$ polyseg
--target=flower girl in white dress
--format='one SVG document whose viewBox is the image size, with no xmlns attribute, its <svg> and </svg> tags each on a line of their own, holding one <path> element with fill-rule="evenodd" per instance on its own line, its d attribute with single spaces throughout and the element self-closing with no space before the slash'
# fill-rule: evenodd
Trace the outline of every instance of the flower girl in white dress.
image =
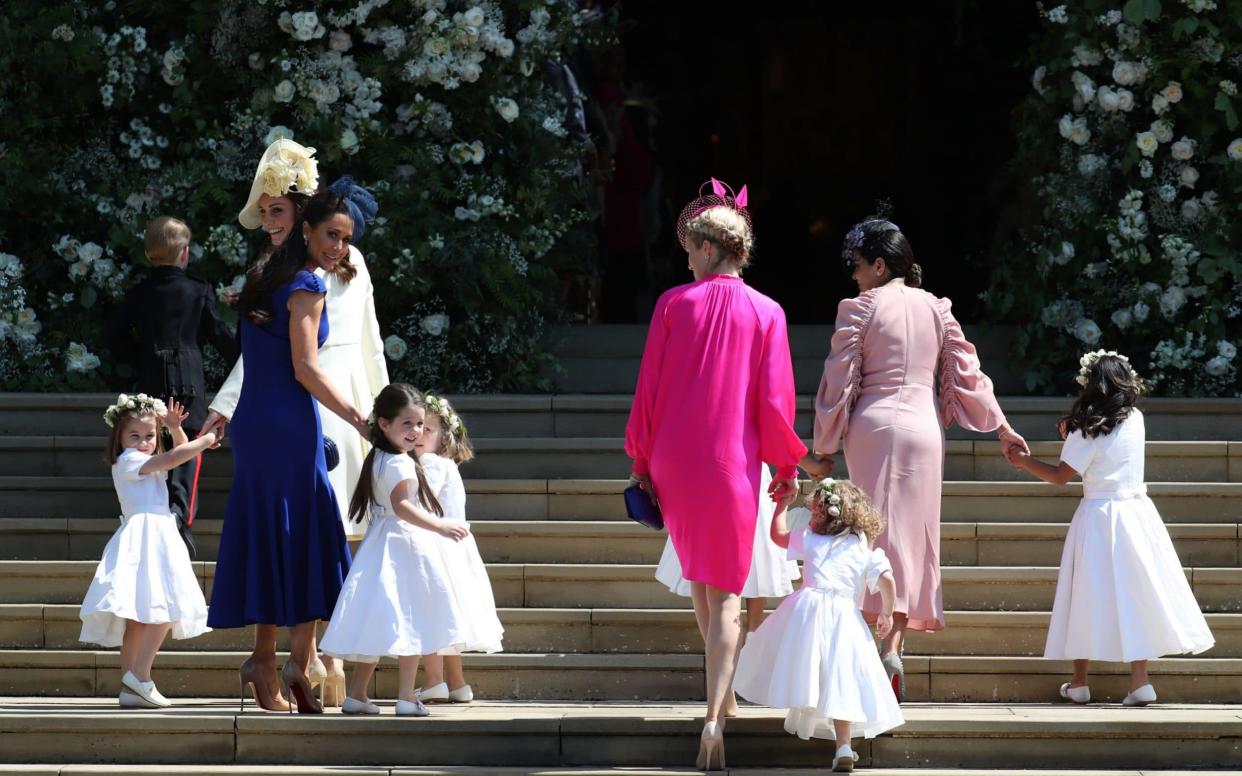
<svg viewBox="0 0 1242 776">
<path fill-rule="evenodd" d="M 371 439 L 372 449 L 364 459 L 362 477 L 350 503 L 350 518 L 362 521 L 370 509 L 371 522 L 341 591 L 321 645 L 326 654 L 356 663 L 341 711 L 347 714 L 379 714 L 379 707 L 368 700 L 368 686 L 380 656 L 396 657 L 399 670 L 397 716 L 428 716 L 428 712 L 416 694 L 415 684 L 420 656 L 462 646 L 470 635 L 469 621 L 455 599 L 440 543 L 441 536 L 458 542 L 470 535 L 466 523 L 441 519 L 445 513 L 431 489 L 420 464 L 412 456 L 425 424 L 425 405 L 421 393 L 406 384 L 391 384 L 381 391 L 374 404 Z"/>
<path fill-rule="evenodd" d="M 470 535 L 460 541 L 442 540 L 439 544 L 445 555 L 445 567 L 450 576 L 454 598 L 464 616 L 468 630 L 463 643 L 441 653 L 426 654 L 423 658 L 425 685 L 417 694 L 424 703 L 446 702 L 469 703 L 474 699 L 473 689 L 465 682 L 461 652 L 498 652 L 502 650 L 503 627 L 497 614 L 492 587 L 474 537 Z M 447 399 L 429 393 L 424 396 L 427 411 L 424 431 L 415 449 L 427 476 L 429 486 L 444 509 L 444 519 L 466 524 L 465 490 L 458 466 L 473 459 L 474 455 L 465 426 Z"/>
<path fill-rule="evenodd" d="M 1192 592 L 1167 530 L 1145 489 L 1145 425 L 1142 413 L 1134 406 L 1145 387 L 1126 357 L 1113 352 L 1097 351 L 1083 356 L 1078 381 L 1083 387 L 1061 429 L 1065 439 L 1058 466 L 1053 466 L 1012 447 L 1005 452 L 1012 464 L 1051 484 L 1063 485 L 1081 474 L 1084 492 L 1066 536 L 1044 657 L 1075 660 L 1073 678 L 1060 686 L 1060 696 L 1080 704 L 1089 702 L 1088 660 L 1131 662 L 1130 692 L 1121 702 L 1132 707 L 1155 702 L 1157 695 L 1147 676 L 1147 660 L 1169 654 L 1199 653 L 1211 648 L 1215 642 Z"/>
<path fill-rule="evenodd" d="M 103 416 L 112 429 L 106 453 L 122 513 L 122 524 L 108 542 L 81 607 L 81 641 L 109 647 L 119 646 L 122 677 L 119 704 L 127 708 L 162 708 L 170 705 L 151 679 L 151 669 L 158 650 L 169 633 L 176 639 L 192 638 L 208 631 L 206 601 L 168 501 L 167 472 L 215 445 L 216 437 L 209 432 L 190 443 L 180 425 L 187 415 L 175 400 L 169 407 L 145 394 L 121 395 Z M 160 423 L 170 430 L 175 448 L 163 453 L 160 437 Z"/>
<path fill-rule="evenodd" d="M 831 768 L 839 773 L 851 771 L 858 756 L 849 743 L 854 734 L 870 738 L 905 723 L 860 608 L 864 589 L 880 593 L 885 607 L 876 624 L 881 638 L 891 630 L 896 585 L 884 551 L 870 548 L 869 541 L 883 529 L 883 519 L 858 488 L 847 481 L 819 480 L 811 501 L 811 520 L 805 528 L 789 532 L 784 511 L 778 508 L 772 524 L 771 541 L 788 549 L 789 558 L 803 560 L 804 585 L 774 611 L 743 645 L 734 682 L 736 691 L 749 701 L 775 708 L 789 708 L 784 729 L 804 739 L 815 737 L 834 739 L 838 745 Z"/>
</svg>

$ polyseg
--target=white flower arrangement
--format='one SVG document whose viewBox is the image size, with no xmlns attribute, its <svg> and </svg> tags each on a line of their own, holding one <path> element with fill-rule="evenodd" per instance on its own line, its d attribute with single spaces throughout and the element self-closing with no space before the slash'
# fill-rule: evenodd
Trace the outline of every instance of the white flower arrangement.
<svg viewBox="0 0 1242 776">
<path fill-rule="evenodd" d="M 440 416 L 444 420 L 446 428 L 452 436 L 457 436 L 465 430 L 464 424 L 459 416 L 445 399 L 427 392 L 424 396 L 424 402 L 429 410 Z"/>
<path fill-rule="evenodd" d="M 143 393 L 132 395 L 122 393 L 118 395 L 116 402 L 108 407 L 103 416 L 104 421 L 110 428 L 114 427 L 118 419 L 129 411 L 142 415 L 151 414 L 162 418 L 167 412 L 167 408 L 163 401 Z"/>
<path fill-rule="evenodd" d="M 830 476 L 817 481 L 814 486 L 813 497 L 818 499 L 820 503 L 830 517 L 837 518 L 841 515 L 840 506 L 842 499 L 835 491 L 837 481 Z"/>
<path fill-rule="evenodd" d="M 389 335 L 384 341 L 384 350 L 387 357 L 393 361 L 399 361 L 405 357 L 408 351 L 408 345 L 403 339 L 396 335 Z"/>
<path fill-rule="evenodd" d="M 1085 387 L 1088 383 L 1088 379 L 1091 368 L 1102 357 L 1109 356 L 1120 360 L 1129 371 L 1132 377 L 1137 380 L 1137 375 L 1133 369 L 1128 357 L 1115 351 L 1107 350 L 1097 350 L 1083 355 L 1079 360 L 1080 369 L 1075 380 L 1079 385 Z"/>
</svg>

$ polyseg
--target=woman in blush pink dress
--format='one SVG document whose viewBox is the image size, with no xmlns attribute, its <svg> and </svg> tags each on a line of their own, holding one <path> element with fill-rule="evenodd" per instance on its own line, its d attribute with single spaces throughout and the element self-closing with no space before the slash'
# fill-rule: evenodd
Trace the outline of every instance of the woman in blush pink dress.
<svg viewBox="0 0 1242 776">
<path fill-rule="evenodd" d="M 1006 422 L 974 348 L 951 313 L 951 302 L 921 290 L 922 269 L 915 261 L 908 241 L 896 225 L 884 219 L 870 219 L 855 226 L 846 237 L 843 257 L 862 293 L 840 303 L 831 347 L 816 401 L 814 454 L 803 461 L 803 468 L 818 478 L 831 471 L 831 461 L 821 459 L 838 451 L 843 436 L 850 479 L 862 489 L 886 517 L 887 528 L 876 543 L 891 559 L 898 592 L 892 633 L 881 645 L 882 659 L 899 699 L 903 696 L 902 644 L 905 630 L 936 631 L 945 627 L 940 568 L 940 515 L 944 454 L 944 430 L 954 422 L 970 431 L 998 431 L 1003 444 L 1028 450 L 1026 443 Z M 875 595 L 868 597 L 863 607 L 870 620 L 881 608 Z"/>
<path fill-rule="evenodd" d="M 666 291 L 657 303 L 647 337 L 635 398 L 626 431 L 626 453 L 634 459 L 632 479 L 657 498 L 686 580 L 690 580 L 696 618 L 706 643 L 707 708 L 697 767 L 709 770 L 724 767 L 722 710 L 729 699 L 740 639 L 740 594 L 750 569 L 760 492 L 761 467 L 765 462 L 778 467 L 771 489 L 773 500 L 788 501 L 796 491 L 796 466 L 807 450 L 794 430 L 795 392 L 785 316 L 778 303 L 746 286 L 739 277 L 753 246 L 744 186 L 735 199 L 720 182 L 712 181 L 714 193 L 695 200 L 683 211 L 678 223 L 678 238 L 688 254 L 695 281 Z"/>
</svg>

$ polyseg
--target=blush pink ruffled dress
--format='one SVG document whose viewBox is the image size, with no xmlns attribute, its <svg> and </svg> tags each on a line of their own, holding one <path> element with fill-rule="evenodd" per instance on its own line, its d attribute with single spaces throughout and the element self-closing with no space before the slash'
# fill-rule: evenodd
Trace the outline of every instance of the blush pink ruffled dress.
<svg viewBox="0 0 1242 776">
<path fill-rule="evenodd" d="M 777 303 L 747 286 L 735 275 L 707 275 L 704 279 L 666 291 L 657 303 L 649 329 L 634 400 L 626 431 L 626 448 L 636 474 L 650 476 L 685 578 L 740 595 L 750 570 L 763 462 L 777 466 L 777 478 L 792 478 L 806 449 L 794 429 L 796 398 L 785 314 Z"/>
<path fill-rule="evenodd" d="M 951 302 L 898 281 L 840 302 L 833 339 L 816 400 L 814 450 L 830 454 L 839 451 L 842 437 L 850 480 L 861 488 L 888 520 L 885 532 L 875 541 L 892 562 L 897 591 L 895 611 L 907 614 L 911 630 L 933 631 L 945 628 L 940 569 L 940 511 L 945 448 L 944 430 L 953 423 L 972 431 L 996 431 L 1005 421 L 989 379 L 981 370 L 976 351 L 951 313 Z M 866 597 L 863 610 L 871 616 L 881 611 L 881 599 L 875 594 Z"/>
</svg>

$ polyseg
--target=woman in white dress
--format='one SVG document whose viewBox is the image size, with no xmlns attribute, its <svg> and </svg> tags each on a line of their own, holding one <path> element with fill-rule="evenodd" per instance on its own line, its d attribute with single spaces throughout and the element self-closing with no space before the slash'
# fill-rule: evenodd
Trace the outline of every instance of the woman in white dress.
<svg viewBox="0 0 1242 776">
<path fill-rule="evenodd" d="M 1080 704 L 1089 702 L 1088 660 L 1131 662 L 1130 692 L 1122 701 L 1127 706 L 1147 705 L 1157 699 L 1147 673 L 1147 660 L 1170 654 L 1200 653 L 1214 646 L 1214 639 L 1196 601 L 1168 533 L 1152 501 L 1147 497 L 1144 479 L 1145 427 L 1143 415 L 1134 405 L 1144 386 L 1124 356 L 1100 350 L 1082 357 L 1078 381 L 1084 388 L 1061 427 L 1065 441 L 1057 467 L 1033 458 L 1016 447 L 1005 451 L 1012 464 L 1051 484 L 1063 485 L 1081 474 L 1084 494 L 1067 532 L 1044 657 L 1075 661 L 1072 680 L 1060 686 L 1060 696 Z"/>
<path fill-rule="evenodd" d="M 325 311 L 330 323 L 328 339 L 319 352 L 319 365 L 339 392 L 365 415 L 370 412 L 374 398 L 389 380 L 375 307 L 372 282 L 361 252 L 351 244 L 348 262 L 341 262 L 333 273 L 315 270 L 326 287 Z M 287 238 L 307 197 L 315 192 L 319 181 L 314 149 L 283 138 L 269 145 L 258 166 L 248 201 L 237 217 L 245 229 L 263 228 L 275 249 Z M 344 420 L 320 406 L 320 417 L 324 436 L 336 444 L 340 462 L 329 474 L 347 537 L 360 541 L 366 526 L 347 520 L 348 502 L 356 486 L 369 445 Z M 221 437 L 239 401 L 244 372 L 243 362 L 240 358 L 209 406 L 203 432 L 214 430 Z M 344 697 L 344 671 L 331 657 L 311 662 L 309 678 L 314 686 L 321 685 L 324 706 L 339 706 Z M 256 646 L 250 660 L 266 665 L 270 657 L 273 705 L 263 707 L 279 711 L 283 705 L 275 678 L 275 627 L 256 626 Z M 375 215 L 373 211 L 354 218 L 356 239 L 362 235 L 359 227 Z M 332 185 L 344 197 L 352 188 L 352 180 L 345 178 Z M 294 174 L 278 174 L 292 169 Z"/>
</svg>

